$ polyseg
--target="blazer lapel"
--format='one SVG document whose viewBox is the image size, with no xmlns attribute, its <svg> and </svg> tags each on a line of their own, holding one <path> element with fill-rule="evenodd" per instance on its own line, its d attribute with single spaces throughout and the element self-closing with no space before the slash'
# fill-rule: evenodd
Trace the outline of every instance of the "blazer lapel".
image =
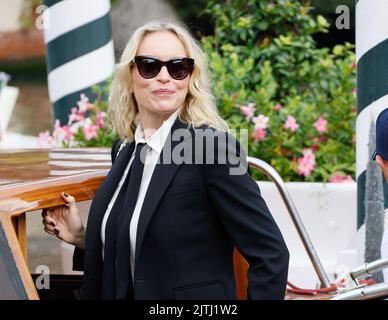
<svg viewBox="0 0 388 320">
<path fill-rule="evenodd" d="M 175 146 L 188 138 L 188 136 L 184 136 L 181 141 L 173 141 L 171 138 L 176 129 L 188 128 L 188 124 L 181 122 L 178 117 L 173 125 L 164 145 L 157 164 L 156 165 L 143 202 L 142 208 L 140 213 L 137 231 L 135 257 L 135 266 L 136 266 L 138 258 L 147 228 L 154 213 L 158 205 L 170 182 L 174 176 L 180 164 L 176 164 L 171 160 L 172 149 L 173 151 Z M 170 161 L 164 165 L 163 161 L 166 153 L 169 155 L 166 158 Z M 136 274 L 136 267 L 135 272 Z"/>
<path fill-rule="evenodd" d="M 86 241 L 85 246 L 90 245 L 93 243 L 100 247 L 101 243 L 100 233 L 101 225 L 107 207 L 110 201 L 127 166 L 134 149 L 135 143 L 133 142 L 127 144 L 119 154 L 112 167 L 97 192 L 92 203 L 88 220 Z M 101 250 L 97 251 L 101 253 Z"/>
</svg>

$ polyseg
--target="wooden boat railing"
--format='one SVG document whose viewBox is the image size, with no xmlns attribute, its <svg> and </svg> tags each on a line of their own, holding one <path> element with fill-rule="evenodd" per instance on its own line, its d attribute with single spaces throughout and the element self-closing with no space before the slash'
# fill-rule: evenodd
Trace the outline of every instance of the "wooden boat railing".
<svg viewBox="0 0 388 320">
<path fill-rule="evenodd" d="M 27 293 L 28 299 L 39 299 L 27 262 L 26 213 L 33 211 L 59 206 L 65 204 L 59 194 L 64 191 L 74 196 L 77 202 L 91 200 L 108 172 L 109 168 L 101 170 L 93 170 L 89 172 L 34 181 L 0 187 L 0 221 L 6 231 L 6 235 L 18 269 Z M 314 267 L 323 286 L 329 286 L 330 282 L 322 266 L 289 194 L 279 174 L 269 165 L 260 159 L 248 157 L 249 165 L 259 169 L 275 183 L 289 212 L 308 253 Z M 236 249 L 234 255 L 234 264 L 237 288 L 237 299 L 246 299 L 247 279 L 248 264 Z M 108 155 L 110 150 L 100 149 L 104 154 Z M 81 150 L 73 150 L 73 152 L 81 152 Z M 83 153 L 88 152 L 83 149 Z"/>
<path fill-rule="evenodd" d="M 0 165 L 0 221 L 4 230 L 8 243 L 11 252 L 28 299 L 39 299 L 39 295 L 35 286 L 27 261 L 27 246 L 26 215 L 37 210 L 50 208 L 64 204 L 60 194 L 65 191 L 75 196 L 76 200 L 79 202 L 93 199 L 96 192 L 109 170 L 110 166 L 110 149 L 70 149 L 48 150 L 14 150 L 8 153 L 3 151 Z"/>
<path fill-rule="evenodd" d="M 29 299 L 38 299 L 39 297 L 32 279 L 27 263 L 26 212 L 38 210 L 63 205 L 64 203 L 60 196 L 61 192 L 65 190 L 74 196 L 78 202 L 92 199 L 96 191 L 106 175 L 108 170 L 102 170 L 96 172 L 80 174 L 73 177 L 66 177 L 54 179 L 46 181 L 40 181 L 4 190 L 0 190 L 0 202 L 5 195 L 11 202 L 6 212 L 4 210 L 6 203 L 1 203 L 0 214 L 0 219 L 4 228 L 17 266 L 24 284 Z M 14 229 L 14 233 L 9 231 Z"/>
</svg>

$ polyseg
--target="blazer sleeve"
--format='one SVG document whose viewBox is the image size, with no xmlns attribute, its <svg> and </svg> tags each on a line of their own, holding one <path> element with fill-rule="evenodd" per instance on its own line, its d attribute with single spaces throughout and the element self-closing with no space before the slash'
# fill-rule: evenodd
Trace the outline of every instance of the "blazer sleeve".
<svg viewBox="0 0 388 320">
<path fill-rule="evenodd" d="M 204 176 L 206 187 L 213 205 L 226 231 L 233 240 L 237 248 L 249 263 L 248 276 L 248 299 L 284 299 L 287 284 L 289 253 L 281 233 L 261 195 L 258 185 L 250 176 L 247 171 L 247 158 L 239 142 L 231 134 L 227 134 L 227 143 L 215 144 L 214 148 L 215 160 L 212 164 L 205 163 Z M 219 161 L 221 154 L 229 155 L 224 162 Z M 207 150 L 205 146 L 205 155 Z"/>
<path fill-rule="evenodd" d="M 75 247 L 73 255 L 73 271 L 84 271 L 84 250 L 81 249 L 77 247 Z M 113 164 L 118 150 L 120 145 L 120 139 L 117 139 L 114 143 L 111 149 L 111 160 L 113 166 Z"/>
</svg>

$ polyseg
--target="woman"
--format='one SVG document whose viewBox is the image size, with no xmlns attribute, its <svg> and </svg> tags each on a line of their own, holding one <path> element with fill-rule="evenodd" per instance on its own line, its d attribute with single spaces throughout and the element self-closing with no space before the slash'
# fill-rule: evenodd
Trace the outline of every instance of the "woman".
<svg viewBox="0 0 388 320">
<path fill-rule="evenodd" d="M 237 299 L 233 269 L 233 249 L 236 245 L 250 265 L 248 273 L 248 297 L 252 299 L 283 299 L 286 287 L 289 255 L 281 234 L 261 196 L 257 185 L 240 165 L 245 159 L 238 143 L 235 149 L 230 142 L 236 142 L 227 131 L 227 126 L 218 114 L 209 86 L 205 56 L 197 43 L 184 28 L 169 23 L 151 22 L 136 30 L 128 43 L 116 68 L 109 99 L 109 117 L 122 140 L 112 147 L 112 168 L 96 194 L 91 207 L 86 230 L 82 224 L 74 198 L 66 193 L 61 194 L 67 205 L 43 213 L 46 232 L 76 246 L 73 261 L 74 270 L 85 270 L 81 296 L 85 299 Z M 229 156 L 221 159 L 221 153 Z"/>
</svg>

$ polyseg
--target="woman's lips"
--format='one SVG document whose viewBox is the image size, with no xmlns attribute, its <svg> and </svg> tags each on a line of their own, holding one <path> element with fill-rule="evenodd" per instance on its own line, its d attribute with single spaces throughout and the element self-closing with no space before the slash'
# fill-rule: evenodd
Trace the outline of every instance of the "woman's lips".
<svg viewBox="0 0 388 320">
<path fill-rule="evenodd" d="M 155 90 L 151 92 L 154 94 L 160 96 L 166 95 L 170 95 L 174 93 L 174 91 L 172 90 Z"/>
</svg>

